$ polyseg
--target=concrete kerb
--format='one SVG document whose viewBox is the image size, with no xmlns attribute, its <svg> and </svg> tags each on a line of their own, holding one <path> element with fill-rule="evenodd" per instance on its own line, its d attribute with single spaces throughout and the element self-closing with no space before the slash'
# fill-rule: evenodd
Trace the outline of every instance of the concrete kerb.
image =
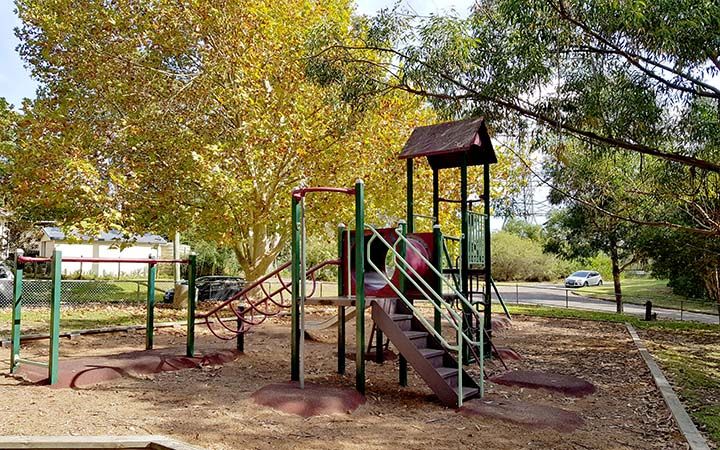
<svg viewBox="0 0 720 450">
<path fill-rule="evenodd" d="M 204 450 L 203 448 L 184 443 L 164 436 L 152 435 L 144 436 L 9 436 L 0 438 L 0 448 L 5 449 L 94 449 L 143 449 L 166 450 Z"/>
<path fill-rule="evenodd" d="M 640 354 L 646 363 L 656 384 L 681 431 L 692 450 L 709 450 L 709 447 L 705 439 L 695 425 L 661 370 L 650 353 L 644 345 L 633 326 L 626 322 L 626 327 L 636 346 Z"/>
</svg>

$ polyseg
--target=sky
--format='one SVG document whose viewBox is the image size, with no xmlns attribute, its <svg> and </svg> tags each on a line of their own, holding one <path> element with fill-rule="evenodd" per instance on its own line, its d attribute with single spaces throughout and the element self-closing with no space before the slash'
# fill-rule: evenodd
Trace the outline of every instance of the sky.
<svg viewBox="0 0 720 450">
<path fill-rule="evenodd" d="M 16 50 L 19 40 L 15 37 L 13 29 L 21 24 L 14 11 L 14 3 L 8 0 L 1 0 L 0 5 L 0 97 L 4 97 L 18 108 L 23 98 L 34 98 L 37 83 L 31 79 L 29 71 L 24 66 Z"/>
</svg>

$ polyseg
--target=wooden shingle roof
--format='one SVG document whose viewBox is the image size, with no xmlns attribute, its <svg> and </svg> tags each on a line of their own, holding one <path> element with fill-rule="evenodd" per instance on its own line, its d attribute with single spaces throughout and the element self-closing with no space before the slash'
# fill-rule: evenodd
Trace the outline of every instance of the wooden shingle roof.
<svg viewBox="0 0 720 450">
<path fill-rule="evenodd" d="M 469 119 L 415 128 L 399 156 L 400 159 L 411 159 L 419 157 L 427 157 L 430 164 L 433 168 L 461 167 L 464 163 L 470 166 L 498 162 L 483 117 Z"/>
</svg>

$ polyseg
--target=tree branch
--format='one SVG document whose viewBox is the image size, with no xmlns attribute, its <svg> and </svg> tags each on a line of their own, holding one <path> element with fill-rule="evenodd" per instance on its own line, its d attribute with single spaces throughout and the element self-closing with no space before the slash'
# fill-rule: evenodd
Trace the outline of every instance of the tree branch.
<svg viewBox="0 0 720 450">
<path fill-rule="evenodd" d="M 669 228 L 705 236 L 720 236 L 720 229 L 716 230 L 704 228 L 696 228 L 665 221 L 646 221 L 619 215 L 599 206 L 573 195 L 566 191 L 557 187 L 538 174 L 526 160 L 513 149 L 505 144 L 499 143 L 499 145 L 507 149 L 514 154 L 529 171 L 534 176 L 543 184 L 567 198 L 577 202 L 584 206 L 600 212 L 610 217 L 634 224 L 648 226 Z"/>
</svg>

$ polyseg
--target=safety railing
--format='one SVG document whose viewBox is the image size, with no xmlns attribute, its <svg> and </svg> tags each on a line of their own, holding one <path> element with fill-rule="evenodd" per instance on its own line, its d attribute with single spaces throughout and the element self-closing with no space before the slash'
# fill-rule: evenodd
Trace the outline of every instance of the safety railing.
<svg viewBox="0 0 720 450">
<path fill-rule="evenodd" d="M 397 252 L 397 245 L 403 243 L 407 248 L 412 249 L 414 253 L 442 282 L 445 286 L 449 288 L 450 293 L 461 303 L 466 307 L 465 310 L 468 311 L 481 323 L 483 319 L 472 303 L 460 291 L 455 285 L 442 275 L 441 269 L 437 268 L 421 253 L 415 248 L 407 238 L 402 231 L 402 227 L 399 227 L 395 230 L 398 238 L 393 247 Z M 451 304 L 445 301 L 441 293 L 435 291 L 429 285 L 412 266 L 408 267 L 413 271 L 414 275 L 428 288 L 435 298 L 440 300 L 452 308 Z M 439 233 L 439 225 L 434 225 L 433 230 Z M 426 293 L 419 289 L 424 296 Z M 453 307 L 452 311 L 455 312 Z"/>
<path fill-rule="evenodd" d="M 448 303 L 432 288 L 397 250 L 392 244 L 388 243 L 373 226 L 365 225 L 373 233 L 367 244 L 367 250 L 368 254 L 367 261 L 371 268 L 388 284 L 398 297 L 431 334 L 440 341 L 441 345 L 448 350 L 457 352 L 458 374 L 458 406 L 462 406 L 463 396 L 462 383 L 463 375 L 463 347 L 466 342 L 470 347 L 477 346 L 480 350 L 480 356 L 478 362 L 483 373 L 483 335 L 477 343 L 465 334 L 463 323 L 463 315 L 456 312 L 452 306 Z M 435 309 L 456 331 L 457 343 L 454 345 L 447 341 L 443 335 L 431 325 L 423 315 L 403 293 L 373 261 L 371 256 L 372 244 L 377 238 L 393 256 L 396 269 L 400 271 L 404 279 L 412 283 L 419 292 L 427 298 L 431 299 L 431 303 Z M 422 257 L 426 263 L 440 278 L 444 279 L 429 261 Z M 405 239 L 401 230 L 396 230 L 401 238 L 412 248 L 412 244 Z M 480 396 L 484 395 L 483 379 L 481 374 L 480 387 Z M 451 286 L 456 295 L 463 296 Z M 414 276 L 404 269 L 408 267 Z"/>
<path fill-rule="evenodd" d="M 485 266 L 485 242 L 484 238 L 485 232 L 485 216 L 484 214 L 468 211 L 467 215 L 468 225 L 468 263 L 472 266 Z"/>
<path fill-rule="evenodd" d="M 48 382 L 52 385 L 58 381 L 60 324 L 62 281 L 62 262 L 120 263 L 147 264 L 148 279 L 146 321 L 146 349 L 152 349 L 154 344 L 154 332 L 155 284 L 158 264 L 187 264 L 189 293 L 188 298 L 188 340 L 187 344 L 188 356 L 192 356 L 193 338 L 191 331 L 193 322 L 192 318 L 195 305 L 195 289 L 196 255 L 192 253 L 188 259 L 157 259 L 151 256 L 147 258 L 89 258 L 69 257 L 63 258 L 61 251 L 54 250 L 51 258 L 43 257 L 25 257 L 22 249 L 17 249 L 16 253 L 12 309 L 10 373 L 16 373 L 19 369 L 21 363 L 25 364 L 43 366 L 48 368 Z M 50 263 L 51 275 L 49 294 L 49 341 L 48 364 L 25 359 L 20 356 L 22 307 L 23 303 L 23 278 L 24 266 L 29 263 Z"/>
</svg>

